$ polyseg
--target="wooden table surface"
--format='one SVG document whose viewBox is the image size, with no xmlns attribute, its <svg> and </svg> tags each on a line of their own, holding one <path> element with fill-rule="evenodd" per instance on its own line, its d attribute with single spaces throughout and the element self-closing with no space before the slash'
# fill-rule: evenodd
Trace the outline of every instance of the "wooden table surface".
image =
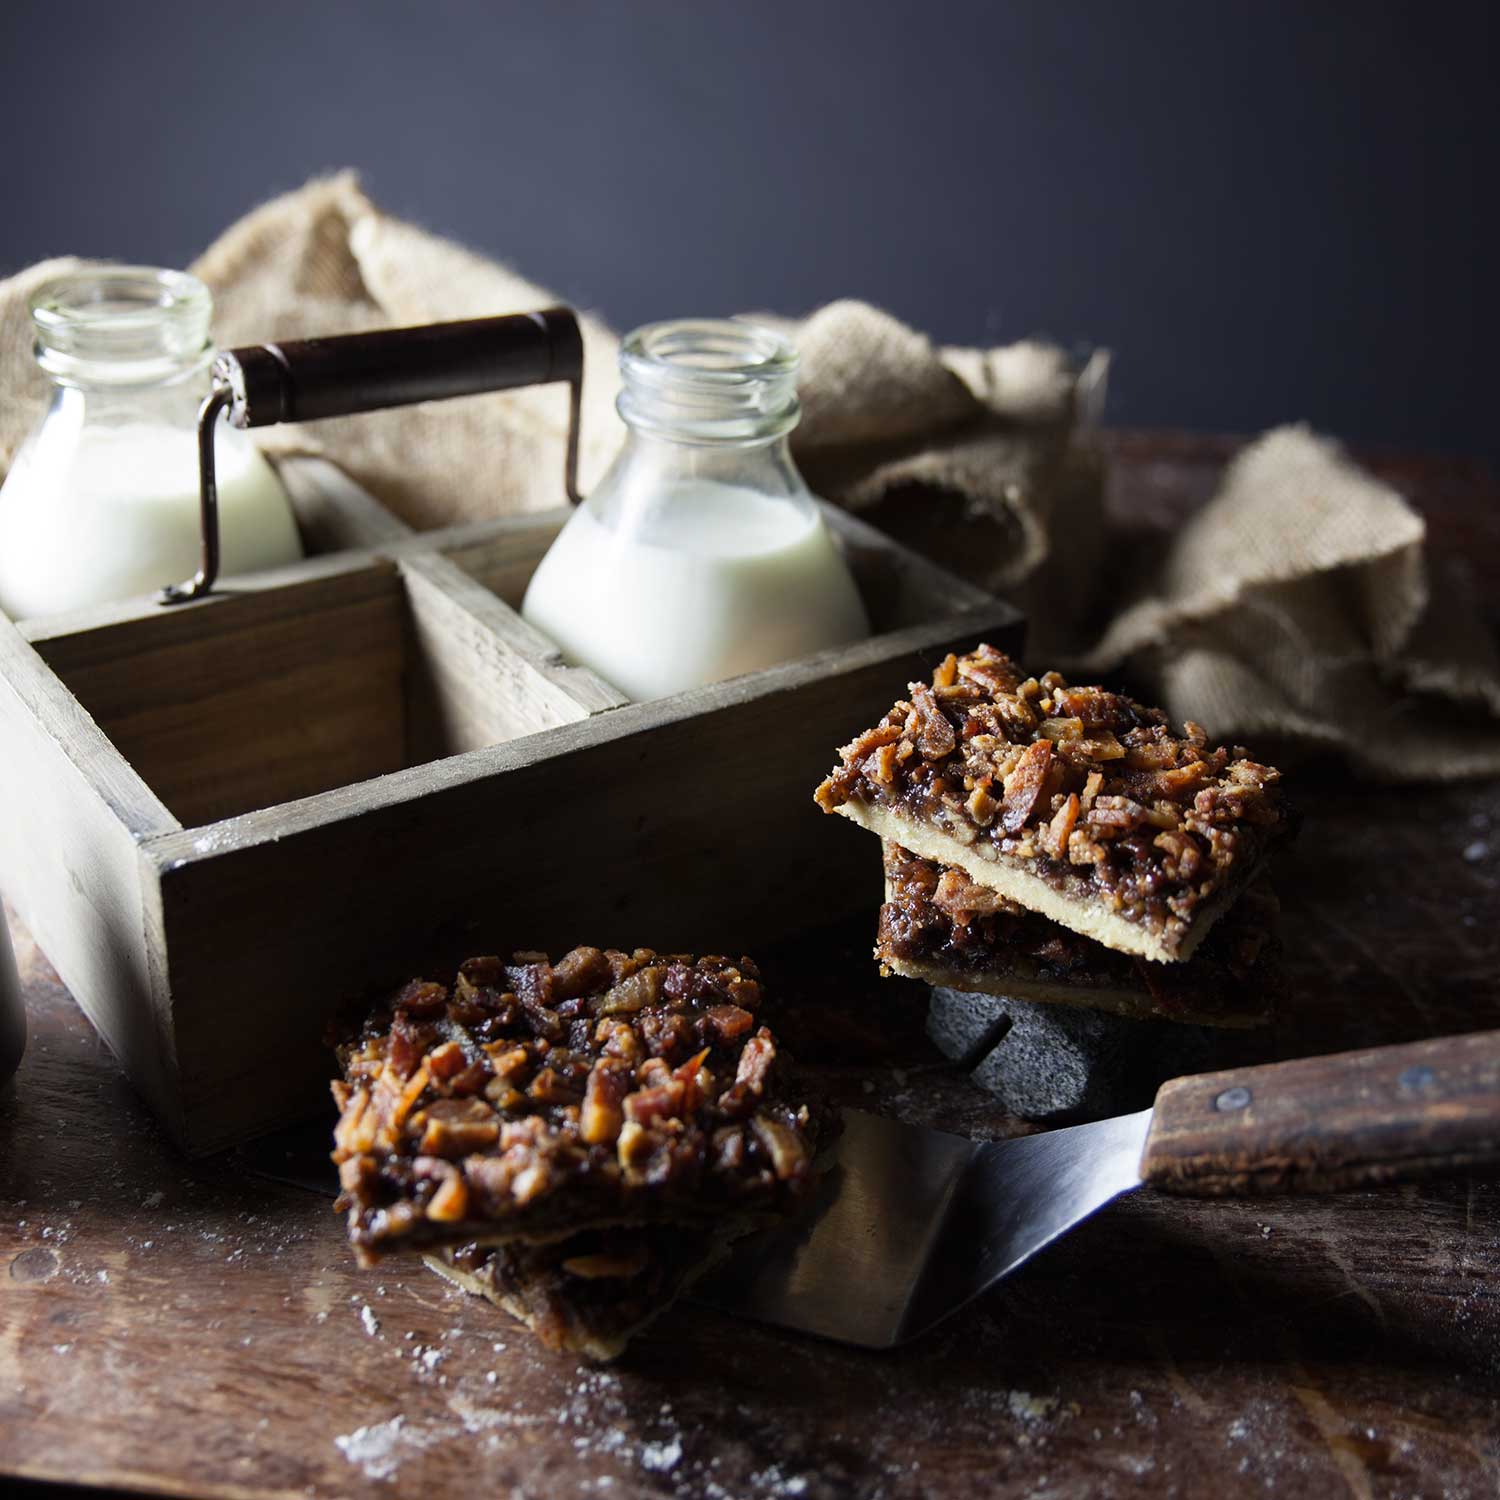
<svg viewBox="0 0 1500 1500">
<path fill-rule="evenodd" d="M 416 1269 L 356 1270 L 328 1201 L 246 1175 L 231 1158 L 188 1164 L 164 1142 L 43 957 L 14 925 L 32 1031 L 27 1058 L 0 1106 L 0 1474 L 203 1496 L 407 1495 L 776 1497 L 1008 1495 L 1042 1497 L 1493 1497 L 1500 1493 L 1500 1179 L 1479 1177 L 1321 1200 L 1190 1203 L 1137 1194 L 1106 1210 L 962 1316 L 899 1353 L 869 1355 L 761 1329 L 688 1305 L 676 1307 L 609 1369 L 545 1353 L 504 1316 Z M 1500 1025 L 1500 785 L 1373 791 L 1329 772 L 1300 779 L 1308 823 L 1280 870 L 1293 996 L 1266 1047 L 1279 1057 Z M 826 1013 L 861 1017 L 859 1066 L 829 1077 L 841 1097 L 979 1135 L 1016 1128 L 964 1080 L 930 1071 L 913 990 L 874 979 L 858 932 L 847 935 L 810 1007 L 792 986 L 783 1020 L 802 1056 L 817 1057 Z M 1490 599 L 1500 598 L 1500 495 L 1474 469 L 1401 460 L 1383 464 L 1429 514 L 1435 546 L 1461 558 Z M 1213 440 L 1117 436 L 1116 502 L 1162 525 L 1205 494 L 1227 445 Z"/>
</svg>

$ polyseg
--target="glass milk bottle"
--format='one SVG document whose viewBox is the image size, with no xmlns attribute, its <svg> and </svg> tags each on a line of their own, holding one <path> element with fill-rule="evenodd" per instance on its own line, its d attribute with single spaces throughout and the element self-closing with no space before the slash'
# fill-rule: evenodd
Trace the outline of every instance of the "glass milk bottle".
<svg viewBox="0 0 1500 1500">
<path fill-rule="evenodd" d="M 203 284 L 185 273 L 146 267 L 96 267 L 69 273 L 42 286 L 31 300 L 38 363 L 55 384 L 49 409 L 21 447 L 0 491 L 0 610 L 14 619 L 52 614 L 148 593 L 194 572 L 201 552 L 196 410 L 209 385 L 211 296 Z M 246 434 L 223 425 L 216 439 L 224 572 L 246 573 L 295 561 L 303 552 L 288 500 L 274 472 Z"/>
<path fill-rule="evenodd" d="M 568 660 L 591 668 L 634 700 L 650 699 L 716 681 L 866 636 L 870 625 L 847 566 L 789 453 L 788 436 L 799 418 L 795 349 L 768 329 L 738 322 L 692 320 L 650 325 L 627 336 L 619 354 L 624 387 L 616 405 L 630 432 L 623 448 L 593 494 L 574 512 L 535 572 L 523 600 L 522 615 L 554 640 Z"/>
</svg>

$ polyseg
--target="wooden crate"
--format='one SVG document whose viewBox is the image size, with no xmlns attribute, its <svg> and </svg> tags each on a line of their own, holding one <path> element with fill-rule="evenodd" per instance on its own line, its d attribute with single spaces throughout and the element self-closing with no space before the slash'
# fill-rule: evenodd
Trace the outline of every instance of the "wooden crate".
<svg viewBox="0 0 1500 1500">
<path fill-rule="evenodd" d="M 878 633 L 867 641 L 668 698 L 632 704 L 588 670 L 570 667 L 514 607 L 567 511 L 414 534 L 324 463 L 284 465 L 311 557 L 171 610 L 143 600 L 0 628 L 0 885 L 174 1139 L 194 1154 L 221 1148 L 301 1117 L 327 1097 L 326 1023 L 349 999 L 473 952 L 509 947 L 561 949 L 575 942 L 736 953 L 879 901 L 879 873 L 865 837 L 817 814 L 810 794 L 842 743 L 945 652 L 985 639 L 1014 648 L 1020 627 L 1014 611 L 832 508 Z"/>
</svg>

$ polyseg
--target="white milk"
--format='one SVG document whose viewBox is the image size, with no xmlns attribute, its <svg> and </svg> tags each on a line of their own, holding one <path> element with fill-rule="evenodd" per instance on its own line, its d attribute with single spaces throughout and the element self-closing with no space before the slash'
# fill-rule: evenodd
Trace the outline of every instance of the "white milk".
<svg viewBox="0 0 1500 1500">
<path fill-rule="evenodd" d="M 645 700 L 702 685 L 867 636 L 869 622 L 845 564 L 817 511 L 723 483 L 696 480 L 653 495 L 649 527 L 621 532 L 598 520 L 587 504 L 573 514 L 536 571 L 526 593 L 521 614 L 555 641 L 569 661 L 590 667 L 634 700 Z"/>
<path fill-rule="evenodd" d="M 149 593 L 194 575 L 200 560 L 199 477 L 194 435 L 163 424 L 76 427 L 55 415 L 21 449 L 0 493 L 0 609 L 13 619 L 45 615 Z M 298 560 L 303 552 L 289 504 L 271 466 L 243 434 L 227 429 L 219 433 L 216 451 L 223 573 L 246 573 Z"/>
</svg>

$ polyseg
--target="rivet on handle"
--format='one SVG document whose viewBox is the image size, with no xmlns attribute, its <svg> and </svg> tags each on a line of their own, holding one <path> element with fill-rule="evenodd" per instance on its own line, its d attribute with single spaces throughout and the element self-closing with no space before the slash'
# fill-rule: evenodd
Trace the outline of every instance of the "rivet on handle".
<svg viewBox="0 0 1500 1500">
<path fill-rule="evenodd" d="M 1243 1086 L 1236 1086 L 1221 1092 L 1213 1101 L 1214 1109 L 1221 1112 L 1237 1111 L 1245 1108 L 1252 1102 L 1251 1090 Z"/>
</svg>

